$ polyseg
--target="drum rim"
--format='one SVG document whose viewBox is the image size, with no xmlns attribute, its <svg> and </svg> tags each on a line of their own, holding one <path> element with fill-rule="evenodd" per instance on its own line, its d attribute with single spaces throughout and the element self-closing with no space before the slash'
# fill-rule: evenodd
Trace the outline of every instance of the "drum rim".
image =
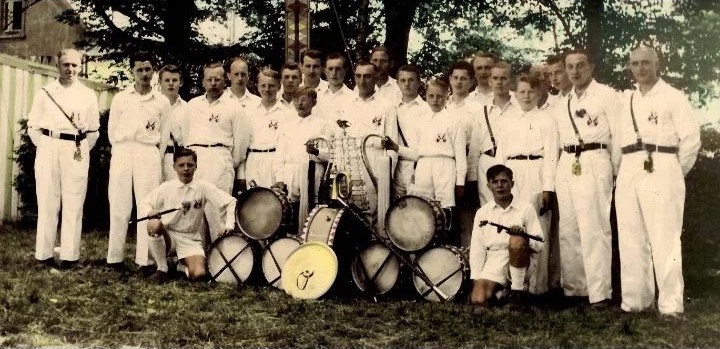
<svg viewBox="0 0 720 349">
<path fill-rule="evenodd" d="M 286 293 L 290 294 L 293 298 L 302 299 L 318 299 L 326 295 L 332 288 L 336 282 L 339 271 L 339 264 L 337 255 L 330 245 L 317 241 L 313 241 L 311 242 L 305 242 L 288 256 L 288 260 L 305 246 L 311 247 L 314 246 L 319 247 L 325 250 L 330 252 L 333 257 L 333 259 L 336 271 L 331 283 L 329 285 L 317 298 L 305 298 L 297 297 L 293 294 L 289 292 L 283 287 Z M 281 276 L 281 285 L 283 285 L 283 279 L 284 272 Z M 286 267 L 283 271 L 287 270 Z"/>
<path fill-rule="evenodd" d="M 435 232 L 425 245 L 419 248 L 415 249 L 407 248 L 398 244 L 391 231 L 393 231 L 392 226 L 388 223 L 390 223 L 391 211 L 398 205 L 400 201 L 405 199 L 410 198 L 420 199 L 426 203 L 427 203 L 431 211 L 434 212 L 431 202 L 436 201 L 426 197 L 418 195 L 412 195 L 408 194 L 400 197 L 394 200 L 388 209 L 385 218 L 385 225 L 388 239 L 391 241 L 394 246 L 406 252 L 416 252 L 421 251 L 425 249 L 431 245 L 432 241 L 436 236 L 438 232 Z"/>
<path fill-rule="evenodd" d="M 334 241 L 337 230 L 344 215 L 347 209 L 343 208 L 339 208 L 331 207 L 328 205 L 318 205 L 309 213 L 307 218 L 303 226 L 302 233 L 298 235 L 304 244 L 305 243 L 314 242 L 312 241 L 307 241 L 310 227 L 316 216 L 324 209 L 337 210 L 332 222 L 330 229 L 328 233 L 328 239 L 325 244 L 331 247 L 334 245 Z"/>
<path fill-rule="evenodd" d="M 458 289 L 454 294 L 448 297 L 447 301 L 453 301 L 457 296 L 462 294 L 465 284 L 469 278 L 469 261 L 465 258 L 463 258 L 463 252 L 461 248 L 456 246 L 446 244 L 444 245 L 436 246 L 428 249 L 425 251 L 413 261 L 413 264 L 419 268 L 422 269 L 419 264 L 421 258 L 431 251 L 437 249 L 450 251 L 460 264 L 461 269 L 459 272 L 461 277 Z M 426 300 L 431 301 L 428 297 L 435 292 L 430 292 L 427 296 L 423 297 L 417 285 L 420 284 L 427 286 L 422 280 L 418 281 L 419 277 L 417 275 L 413 275 L 412 279 L 413 287 L 420 297 Z"/>
<path fill-rule="evenodd" d="M 236 207 L 235 211 L 236 225 L 239 231 L 244 235 L 253 240 L 270 240 L 283 230 L 284 227 L 288 225 L 285 218 L 281 216 L 280 223 L 273 233 L 264 238 L 260 238 L 253 236 L 246 231 L 239 222 L 240 222 L 239 211 L 241 207 L 247 200 L 252 193 L 257 192 L 271 192 L 274 196 L 280 202 L 280 206 L 283 212 L 282 214 L 284 217 L 286 208 L 284 193 L 275 188 L 269 188 L 256 186 L 248 189 L 240 193 L 236 198 Z"/>
<path fill-rule="evenodd" d="M 367 293 L 367 290 L 361 289 L 358 283 L 356 275 L 354 266 L 356 262 L 360 262 L 360 255 L 366 250 L 376 246 L 379 246 L 386 249 L 390 252 L 390 256 L 394 259 L 398 266 L 398 268 L 393 285 L 389 289 L 384 292 L 378 293 L 375 295 L 381 296 L 386 294 L 390 292 L 397 287 L 398 282 L 401 276 L 401 270 L 402 264 L 398 257 L 393 254 L 392 250 L 380 241 L 373 241 L 358 253 L 353 259 L 351 263 L 350 273 L 354 284 L 359 291 L 363 293 Z"/>
<path fill-rule="evenodd" d="M 272 282 L 271 284 L 269 279 L 268 281 L 264 260 L 265 262 L 265 257 L 273 244 L 280 240 L 287 239 L 295 240 L 298 244 L 298 248 L 303 244 L 302 240 L 295 236 L 288 236 L 282 237 L 276 239 L 270 243 L 264 248 L 261 256 L 260 257 L 260 265 L 262 272 L 264 278 L 268 285 L 275 287 Z M 282 266 L 279 271 L 280 273 L 280 278 L 275 282 L 280 282 L 280 288 L 282 288 Z M 287 260 L 294 251 L 287 256 L 286 260 Z"/>
<path fill-rule="evenodd" d="M 210 257 L 212 253 L 220 243 L 230 238 L 239 238 L 246 242 L 247 246 L 246 248 L 250 251 L 252 258 L 252 265 L 249 273 L 246 278 L 237 284 L 245 283 L 249 279 L 252 277 L 253 270 L 255 269 L 255 251 L 255 247 L 252 245 L 251 240 L 247 240 L 245 235 L 239 234 L 235 232 L 231 232 L 222 236 L 218 238 L 214 241 L 207 247 L 206 252 L 205 264 L 210 278 L 216 282 L 216 276 L 213 276 L 210 267 Z M 223 262 L 227 267 L 227 262 L 223 261 Z M 236 282 L 239 280 L 235 280 Z"/>
</svg>

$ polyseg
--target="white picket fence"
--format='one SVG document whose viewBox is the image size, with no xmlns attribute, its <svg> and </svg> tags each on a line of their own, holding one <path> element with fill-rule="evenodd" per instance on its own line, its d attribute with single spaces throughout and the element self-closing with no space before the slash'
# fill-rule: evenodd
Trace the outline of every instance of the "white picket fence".
<svg viewBox="0 0 720 349">
<path fill-rule="evenodd" d="M 14 150 L 19 144 L 19 120 L 26 119 L 31 107 L 34 96 L 42 86 L 57 78 L 58 74 L 56 67 L 18 58 L 0 53 L 0 155 L 0 207 L 0 220 L 16 220 L 19 216 L 18 208 L 19 204 L 18 195 L 12 185 L 13 178 L 18 174 L 18 167 L 12 159 Z M 88 80 L 83 80 L 84 84 L 96 92 L 98 99 L 100 110 L 108 109 L 114 95 L 117 91 L 116 87 Z"/>
</svg>

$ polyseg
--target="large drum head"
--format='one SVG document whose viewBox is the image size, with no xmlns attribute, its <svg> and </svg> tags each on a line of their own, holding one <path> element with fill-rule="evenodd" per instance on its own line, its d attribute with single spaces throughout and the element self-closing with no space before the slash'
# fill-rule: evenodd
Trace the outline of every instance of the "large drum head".
<svg viewBox="0 0 720 349">
<path fill-rule="evenodd" d="M 244 234 L 253 239 L 260 240 L 267 239 L 273 236 L 280 228 L 283 222 L 283 203 L 271 189 L 256 187 L 242 193 L 238 198 L 236 210 L 236 221 L 240 229 Z"/>
<path fill-rule="evenodd" d="M 466 275 L 465 265 L 459 252 L 446 247 L 437 247 L 424 252 L 416 261 L 416 265 L 423 271 L 437 288 L 448 297 L 447 301 L 452 300 L 460 291 Z M 413 281 L 416 290 L 422 297 L 430 301 L 437 302 L 441 301 L 437 293 L 418 276 L 414 274 Z"/>
<path fill-rule="evenodd" d="M 318 242 L 309 242 L 302 245 L 291 254 L 287 260 L 283 269 L 281 278 L 283 290 L 294 298 L 303 299 L 318 299 L 327 293 L 334 283 L 338 273 L 338 262 L 337 257 L 333 251 L 328 245 Z"/>
<path fill-rule="evenodd" d="M 420 197 L 414 196 L 406 196 L 398 199 L 388 211 L 386 219 L 386 226 L 389 238 L 396 247 L 408 252 L 414 252 L 422 249 L 429 245 L 435 235 L 436 219 L 435 213 L 430 203 L 426 200 Z"/>
<path fill-rule="evenodd" d="M 246 239 L 239 235 L 229 235 L 216 240 L 211 247 L 207 257 L 208 269 L 211 276 L 215 281 L 219 282 L 235 284 L 240 284 L 246 281 L 252 272 L 254 261 L 254 254 L 250 244 Z"/>
<path fill-rule="evenodd" d="M 379 243 L 375 243 L 364 250 L 354 259 L 351 266 L 353 281 L 360 290 L 371 295 L 381 295 L 386 293 L 394 287 L 398 279 L 400 272 L 400 266 L 397 258 L 389 248 Z"/>
<path fill-rule="evenodd" d="M 300 240 L 293 238 L 288 237 L 278 239 L 267 246 L 262 257 L 262 268 L 265 278 L 272 287 L 281 288 L 281 276 L 282 270 L 290 254 L 296 250 L 300 245 Z"/>
</svg>

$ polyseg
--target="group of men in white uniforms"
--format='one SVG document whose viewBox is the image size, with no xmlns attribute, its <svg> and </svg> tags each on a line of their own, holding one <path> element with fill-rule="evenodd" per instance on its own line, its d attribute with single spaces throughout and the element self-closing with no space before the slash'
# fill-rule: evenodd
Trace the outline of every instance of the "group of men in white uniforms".
<svg viewBox="0 0 720 349">
<path fill-rule="evenodd" d="M 536 79 L 529 75 L 514 80 L 511 66 L 488 54 L 478 54 L 469 62 L 460 61 L 448 71 L 448 83 L 432 79 L 424 102 L 418 91 L 422 77 L 415 65 L 400 67 L 396 81 L 388 75 L 392 63 L 387 50 L 380 46 L 371 53 L 371 62 L 359 62 L 353 71 L 357 85 L 354 92 L 344 85 L 347 63 L 342 54 L 331 54 L 323 61 L 319 51 L 307 51 L 299 64 L 286 64 L 281 71 L 263 70 L 258 76 L 259 97 L 248 92 L 249 68 L 244 59 L 231 59 L 225 67 L 216 63 L 203 67 L 204 94 L 186 103 L 176 94 L 182 82 L 180 71 L 170 66 L 160 72 L 160 83 L 165 96 L 152 90 L 149 79 L 154 70 L 152 58 L 140 52 L 129 59 L 136 83 L 116 96 L 112 104 L 108 134 L 113 147 L 110 176 L 111 223 L 108 264 L 122 263 L 133 192 L 139 201 L 163 181 L 175 178 L 169 162 L 177 146 L 187 147 L 197 153 L 197 176 L 227 193 L 245 189 L 251 184 L 269 187 L 284 183 L 293 202 L 301 199 L 297 162 L 313 158 L 321 167 L 328 153 L 305 143 L 311 138 L 343 134 L 361 138 L 374 133 L 384 138 L 370 139 L 368 153 L 372 169 L 392 173 L 392 193 L 378 193 L 380 186 L 368 186 L 368 197 L 379 228 L 391 199 L 412 193 L 440 201 L 444 208 L 468 207 L 472 217 L 479 206 L 495 204 L 485 172 L 494 165 L 503 164 L 511 170 L 513 200 L 528 203 L 539 217 L 540 236 L 549 241 L 549 215 L 558 213 L 562 287 L 567 296 L 588 296 L 590 304 L 604 305 L 611 299 L 610 270 L 611 261 L 610 202 L 616 184 L 623 290 L 623 310 L 642 310 L 653 304 L 657 278 L 660 312 L 677 315 L 683 312 L 680 246 L 685 175 L 692 168 L 699 146 L 699 129 L 686 97 L 657 77 L 658 60 L 654 50 L 641 46 L 630 54 L 630 68 L 640 89 L 620 95 L 594 80 L 592 56 L 579 49 L 547 62 L 546 78 L 559 93 L 538 104 L 543 95 Z M 97 107 L 74 111 L 68 120 L 40 95 L 30 114 L 31 135 L 38 148 L 38 165 L 49 155 L 40 155 L 45 137 L 66 146 L 68 154 L 80 149 L 80 166 L 87 158 L 85 147 L 91 148 Z M 524 289 L 540 294 L 555 286 L 549 278 L 547 242 L 533 257 Z M 58 209 L 50 204 L 39 210 L 37 260 L 47 260 L 51 225 Z M 137 265 L 151 265 L 144 226 L 138 223 Z M 469 247 L 476 219 L 456 230 L 459 243 Z M 79 240 L 79 224 L 64 219 L 63 230 L 78 230 L 74 240 Z M 48 193 L 44 186 L 52 180 L 38 177 L 38 198 Z M 80 254 L 63 249 L 61 260 L 76 261 Z M 75 60 L 76 51 L 62 51 L 63 64 Z M 77 85 L 61 68 L 60 84 Z M 63 214 L 73 208 L 63 192 Z M 550 213 L 553 191 L 559 206 Z M 53 123 L 40 121 L 54 112 Z M 55 134 L 75 135 L 71 142 Z"/>
</svg>

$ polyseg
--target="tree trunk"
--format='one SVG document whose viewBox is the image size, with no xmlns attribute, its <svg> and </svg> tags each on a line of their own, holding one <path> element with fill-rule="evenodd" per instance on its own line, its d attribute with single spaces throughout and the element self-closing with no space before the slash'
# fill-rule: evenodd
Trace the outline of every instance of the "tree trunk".
<svg viewBox="0 0 720 349">
<path fill-rule="evenodd" d="M 393 76 L 399 67 L 407 63 L 407 55 L 409 35 L 417 8 L 420 0 L 383 0 L 384 8 L 386 31 L 385 40 L 384 44 L 388 49 L 391 58 L 394 62 L 391 72 Z"/>
<path fill-rule="evenodd" d="M 356 52 L 355 62 L 363 60 L 367 60 L 368 56 L 367 38 L 369 33 L 369 22 L 370 18 L 369 13 L 369 0 L 361 0 L 360 5 L 358 11 L 358 21 L 356 43 Z"/>
<path fill-rule="evenodd" d="M 586 48 L 593 57 L 597 58 L 602 51 L 602 38 L 603 32 L 602 21 L 602 17 L 604 9 L 604 3 L 600 0 L 583 0 L 583 6 L 582 11 L 586 21 Z M 596 72 L 601 71 L 602 62 L 596 59 Z"/>
</svg>

